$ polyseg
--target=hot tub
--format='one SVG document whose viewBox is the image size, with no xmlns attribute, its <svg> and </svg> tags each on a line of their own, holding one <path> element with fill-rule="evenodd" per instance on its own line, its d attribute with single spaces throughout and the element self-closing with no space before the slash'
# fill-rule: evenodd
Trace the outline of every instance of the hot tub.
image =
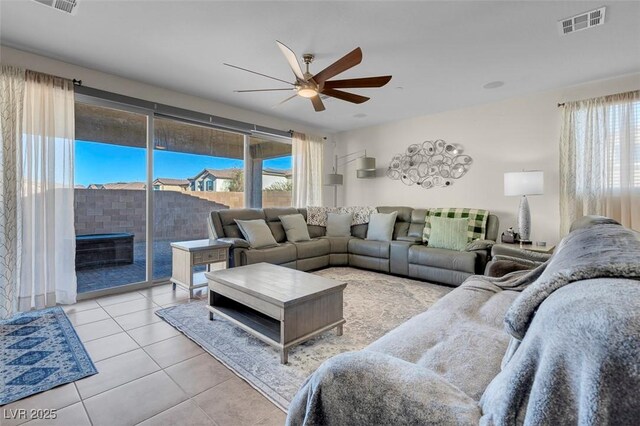
<svg viewBox="0 0 640 426">
<path fill-rule="evenodd" d="M 76 235 L 76 269 L 90 268 L 119 265 L 132 264 L 134 259 L 133 246 L 134 235 L 127 233 L 111 233 L 107 234 L 98 234 Z"/>
</svg>

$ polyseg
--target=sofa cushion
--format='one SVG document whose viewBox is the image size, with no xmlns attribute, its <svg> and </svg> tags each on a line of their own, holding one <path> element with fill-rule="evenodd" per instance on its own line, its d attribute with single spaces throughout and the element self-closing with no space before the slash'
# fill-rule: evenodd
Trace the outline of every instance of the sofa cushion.
<svg viewBox="0 0 640 426">
<path fill-rule="evenodd" d="M 351 224 L 353 217 L 353 213 L 346 213 L 342 214 L 329 212 L 327 216 L 327 220 L 326 235 L 333 237 L 342 237 L 351 236 Z"/>
<path fill-rule="evenodd" d="M 220 220 L 220 224 L 223 230 L 224 235 L 219 235 L 218 237 L 240 238 L 244 238 L 244 237 L 234 219 L 247 220 L 266 219 L 263 210 L 259 209 L 227 209 L 225 210 L 219 210 L 217 214 Z"/>
<path fill-rule="evenodd" d="M 509 343 L 509 336 L 504 329 L 503 320 L 505 312 L 519 293 L 515 291 L 498 291 L 495 285 L 471 278 L 463 285 L 447 294 L 425 312 L 416 316 L 385 335 L 367 347 L 366 351 L 380 352 L 434 371 L 477 401 L 489 383 L 500 371 L 500 363 Z"/>
<path fill-rule="evenodd" d="M 368 229 L 368 224 L 360 224 L 358 225 L 353 225 L 351 228 L 351 234 L 354 238 L 355 237 L 362 239 L 365 239 L 367 235 Z"/>
<path fill-rule="evenodd" d="M 307 222 L 307 226 L 309 234 L 312 239 L 324 236 L 326 233 L 326 228 L 322 226 L 308 224 Z M 307 221 L 307 209 L 303 208 L 301 208 L 297 211 L 304 216 L 305 221 Z"/>
<path fill-rule="evenodd" d="M 251 247 L 257 249 L 261 248 L 277 246 L 277 243 L 268 227 L 263 219 L 249 220 L 241 220 L 235 219 L 237 224 L 244 237 L 244 239 L 248 241 Z"/>
<path fill-rule="evenodd" d="M 311 239 L 307 228 L 306 222 L 303 216 L 299 214 L 285 215 L 279 217 L 289 242 L 308 241 Z"/>
<path fill-rule="evenodd" d="M 431 233 L 429 242 L 429 246 L 433 248 L 440 248 L 458 251 L 464 251 L 467 245 L 467 237 L 468 219 L 464 218 L 457 218 L 437 217 L 435 216 L 430 218 L 431 228 Z"/>
<path fill-rule="evenodd" d="M 411 214 L 411 221 L 408 232 L 408 237 L 419 237 L 422 242 L 423 231 L 424 230 L 426 217 L 430 209 L 414 209 Z"/>
<path fill-rule="evenodd" d="M 285 215 L 290 215 L 299 213 L 297 209 L 293 208 L 265 208 L 264 210 L 265 220 L 267 223 L 277 242 L 280 243 L 287 241 L 286 234 L 279 217 Z"/>
<path fill-rule="evenodd" d="M 376 213 L 371 215 L 366 239 L 376 241 L 392 241 L 394 227 L 396 220 L 397 212 L 393 212 L 391 213 Z"/>
<path fill-rule="evenodd" d="M 354 239 L 349 240 L 348 247 L 349 253 L 353 255 L 360 255 L 378 258 L 389 259 L 390 247 L 390 242 L 384 241 L 363 240 L 354 238 Z"/>
<path fill-rule="evenodd" d="M 297 250 L 297 259 L 304 259 L 328 255 L 330 252 L 330 242 L 324 238 L 323 238 L 306 241 L 295 242 L 294 244 Z"/>
<path fill-rule="evenodd" d="M 328 240 L 330 244 L 330 253 L 334 254 L 337 253 L 348 253 L 348 242 L 355 237 L 328 237 L 326 236 L 321 238 Z"/>
<path fill-rule="evenodd" d="M 409 263 L 434 267 L 451 270 L 466 272 L 471 274 L 475 273 L 476 261 L 476 252 L 459 252 L 445 249 L 428 247 L 421 245 L 415 245 L 409 248 Z"/>
<path fill-rule="evenodd" d="M 396 221 L 394 227 L 392 238 L 394 240 L 400 237 L 406 237 L 408 234 L 413 208 L 409 207 L 397 206 L 383 206 L 377 207 L 378 213 L 391 213 L 395 211 L 397 215 Z"/>
<path fill-rule="evenodd" d="M 294 262 L 295 264 L 297 251 L 295 246 L 290 243 L 283 243 L 278 246 L 269 248 L 243 250 L 240 256 L 243 256 L 243 260 L 240 264 L 245 265 L 263 262 L 279 265 Z"/>
</svg>

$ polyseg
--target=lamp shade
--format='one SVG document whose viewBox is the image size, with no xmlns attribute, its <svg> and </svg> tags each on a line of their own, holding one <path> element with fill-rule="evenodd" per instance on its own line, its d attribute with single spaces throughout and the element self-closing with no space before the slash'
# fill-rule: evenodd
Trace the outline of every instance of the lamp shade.
<svg viewBox="0 0 640 426">
<path fill-rule="evenodd" d="M 534 195 L 539 195 L 543 194 L 544 178 L 543 171 L 525 171 L 521 172 L 509 172 L 504 174 L 504 195 L 507 196 Z"/>
<path fill-rule="evenodd" d="M 373 157 L 367 157 L 365 156 L 357 159 L 357 170 L 375 171 L 376 169 L 376 159 Z"/>
<path fill-rule="evenodd" d="M 357 178 L 361 179 L 364 178 L 368 179 L 369 178 L 375 178 L 376 176 L 376 170 L 364 170 L 360 169 L 358 170 L 357 171 Z"/>
<path fill-rule="evenodd" d="M 327 174 L 325 177 L 325 185 L 329 186 L 342 185 L 343 185 L 343 176 L 342 174 L 338 174 L 332 173 L 334 174 Z"/>
</svg>

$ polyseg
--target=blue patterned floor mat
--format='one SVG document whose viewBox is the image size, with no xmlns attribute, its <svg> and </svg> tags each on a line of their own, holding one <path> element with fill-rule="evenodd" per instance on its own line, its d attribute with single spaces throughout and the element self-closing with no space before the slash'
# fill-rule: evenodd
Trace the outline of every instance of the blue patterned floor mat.
<svg viewBox="0 0 640 426">
<path fill-rule="evenodd" d="M 4 405 L 26 397 L 97 373 L 96 368 L 66 315 L 59 306 L 42 310 L 20 313 L 8 320 L 0 321 L 0 405 Z"/>
</svg>

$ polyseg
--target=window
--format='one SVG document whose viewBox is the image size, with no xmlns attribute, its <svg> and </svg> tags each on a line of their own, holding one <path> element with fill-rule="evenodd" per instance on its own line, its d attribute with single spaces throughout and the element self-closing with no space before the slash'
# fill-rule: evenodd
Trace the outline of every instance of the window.
<svg viewBox="0 0 640 426">
<path fill-rule="evenodd" d="M 611 159 L 610 164 L 610 169 L 607 174 L 610 181 L 611 187 L 619 189 L 623 184 L 623 180 L 628 180 L 634 188 L 640 188 L 640 101 L 635 101 L 628 104 L 615 104 L 608 107 L 607 113 L 610 117 L 607 137 L 611 140 L 609 155 Z"/>
<path fill-rule="evenodd" d="M 563 233 L 568 232 L 571 223 L 580 216 L 593 214 L 608 216 L 633 229 L 640 229 L 640 91 L 625 93 L 582 101 L 565 103 L 563 128 L 560 146 L 561 156 L 560 170 L 561 186 L 560 196 L 561 228 Z"/>
<path fill-rule="evenodd" d="M 206 183 L 206 190 L 209 191 L 214 191 L 214 182 L 211 180 L 207 180 Z"/>
</svg>

